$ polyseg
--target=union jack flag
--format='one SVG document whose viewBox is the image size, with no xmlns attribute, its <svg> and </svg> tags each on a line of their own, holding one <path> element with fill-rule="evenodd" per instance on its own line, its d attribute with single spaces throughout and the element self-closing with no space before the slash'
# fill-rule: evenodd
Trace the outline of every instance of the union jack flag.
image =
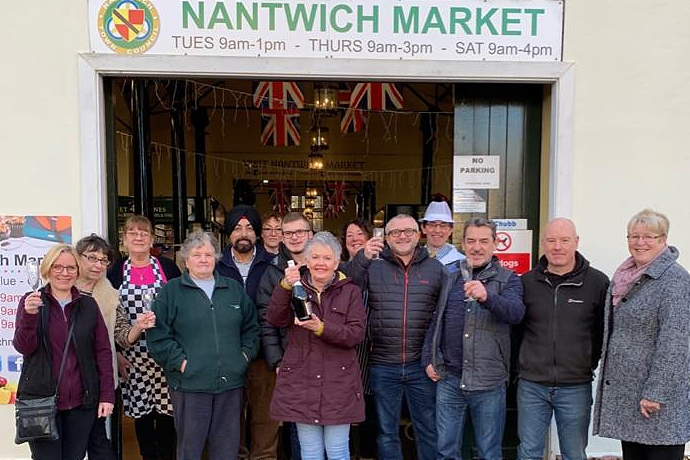
<svg viewBox="0 0 690 460">
<path fill-rule="evenodd" d="M 273 182 L 268 185 L 269 191 L 270 189 L 269 199 L 273 207 L 273 210 L 283 214 L 290 212 L 290 188 L 288 184 L 281 182 Z"/>
<path fill-rule="evenodd" d="M 403 108 L 403 97 L 394 83 L 358 83 L 352 92 L 350 100 L 350 107 L 363 107 L 372 110 L 387 110 L 388 101 L 394 107 L 398 109 Z"/>
<path fill-rule="evenodd" d="M 300 111 L 297 109 L 262 109 L 262 126 L 261 141 L 263 145 L 284 146 L 292 145 L 299 146 L 301 138 L 300 129 Z"/>
<path fill-rule="evenodd" d="M 255 107 L 266 109 L 300 109 L 304 107 L 305 98 L 301 89 L 296 82 L 278 82 L 260 81 L 255 90 L 253 97 L 253 103 Z"/>
<path fill-rule="evenodd" d="M 340 181 L 338 182 L 330 182 L 325 183 L 323 195 L 324 195 L 324 216 L 328 218 L 337 217 L 341 212 L 345 212 L 347 209 L 348 201 L 346 192 L 349 187 L 345 181 Z"/>
<path fill-rule="evenodd" d="M 351 91 L 348 87 L 348 89 L 340 89 L 338 94 L 339 100 L 339 105 L 345 107 L 346 109 L 340 123 L 340 129 L 341 133 L 354 132 L 358 132 L 363 129 L 367 122 L 367 118 L 361 109 L 350 107 Z"/>
</svg>

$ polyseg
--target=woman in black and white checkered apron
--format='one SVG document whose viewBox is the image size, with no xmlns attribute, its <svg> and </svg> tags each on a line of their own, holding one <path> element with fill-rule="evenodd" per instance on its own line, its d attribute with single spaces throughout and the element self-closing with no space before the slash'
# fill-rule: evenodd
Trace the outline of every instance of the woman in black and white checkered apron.
<svg viewBox="0 0 690 460">
<path fill-rule="evenodd" d="M 129 258 L 113 266 L 109 278 L 114 286 L 118 287 L 125 314 L 116 325 L 116 339 L 123 349 L 122 353 L 127 362 L 127 376 L 122 385 L 122 395 L 124 414 L 135 419 L 135 431 L 143 460 L 172 460 L 174 456 L 175 434 L 172 407 L 163 371 L 148 354 L 145 330 L 141 328 L 139 318 L 150 310 L 150 302 L 145 301 L 145 293 L 150 292 L 157 293 L 169 278 L 179 276 L 180 272 L 169 259 L 159 259 L 150 255 L 150 251 L 153 241 L 152 227 L 150 221 L 142 216 L 132 216 L 125 222 L 123 244 L 128 252 Z"/>
</svg>

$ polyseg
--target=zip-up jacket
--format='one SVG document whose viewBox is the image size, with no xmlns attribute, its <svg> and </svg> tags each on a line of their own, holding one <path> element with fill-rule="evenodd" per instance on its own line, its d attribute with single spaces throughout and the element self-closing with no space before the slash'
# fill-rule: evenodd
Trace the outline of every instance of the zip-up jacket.
<svg viewBox="0 0 690 460">
<path fill-rule="evenodd" d="M 281 365 L 271 403 L 271 417 L 275 420 L 289 421 L 310 424 L 331 425 L 361 422 L 365 417 L 362 385 L 355 346 L 363 340 L 366 320 L 360 291 L 353 281 L 336 271 L 337 278 L 320 293 L 311 285 L 306 267 L 302 272 L 302 281 L 315 313 L 324 323 L 323 333 L 319 336 L 307 329 L 294 324 L 294 313 L 291 305 L 292 293 L 280 285 L 274 290 L 267 313 L 267 321 L 282 327 L 289 328 L 288 345 Z"/>
<path fill-rule="evenodd" d="M 437 304 L 446 275 L 445 268 L 438 260 L 430 258 L 426 249 L 418 245 L 410 262 L 407 266 L 393 254 L 389 247 L 385 247 L 377 259 L 369 259 L 364 256 L 364 251 L 359 251 L 356 255 L 346 266 L 348 273 L 362 289 L 369 291 L 369 329 L 372 340 L 371 364 L 395 364 L 408 363 L 420 360 L 424 337 Z"/>
<path fill-rule="evenodd" d="M 254 303 L 256 303 L 256 297 L 261 279 L 266 269 L 275 255 L 268 252 L 260 246 L 256 246 L 256 251 L 245 283 L 236 264 L 233 259 L 230 245 L 222 253 L 221 259 L 219 260 L 216 268 L 219 274 L 233 279 L 244 286 L 245 290 Z"/>
<path fill-rule="evenodd" d="M 24 308 L 25 295 L 19 302 L 17 321 L 13 343 L 15 349 L 23 355 L 24 361 L 18 387 L 18 396 L 29 399 L 48 396 L 54 394 L 70 322 L 74 321 L 73 335 L 69 345 L 59 389 L 59 396 L 57 406 L 59 410 L 68 410 L 77 407 L 89 408 L 94 407 L 100 402 L 115 403 L 115 397 L 112 361 L 107 329 L 97 305 L 93 298 L 80 294 L 76 288 L 72 288 L 72 300 L 62 309 L 51 293 L 51 285 L 41 289 L 43 304 L 38 314 L 28 314 Z"/>
<path fill-rule="evenodd" d="M 487 290 L 487 298 L 484 302 L 474 301 L 466 302 L 462 300 L 461 305 L 448 305 L 449 292 L 460 275 L 459 266 L 450 274 L 439 297 L 438 307 L 434 315 L 434 319 L 427 333 L 422 360 L 422 366 L 432 364 L 436 372 L 443 378 L 447 373 L 446 364 L 442 350 L 452 346 L 457 341 L 462 343 L 462 362 L 461 389 L 471 391 L 491 389 L 508 380 L 510 367 L 510 340 L 511 324 L 518 324 L 524 315 L 525 309 L 522 299 L 522 287 L 519 277 L 512 271 L 501 267 L 498 259 L 494 256 L 488 265 L 473 278 L 482 282 Z M 444 318 L 448 310 L 462 308 L 464 312 L 464 329 L 457 336 L 449 337 L 444 336 Z"/>
<path fill-rule="evenodd" d="M 215 274 L 215 284 L 211 301 L 203 290 L 194 283 L 187 272 L 180 277 L 171 280 L 163 286 L 153 305 L 156 316 L 156 327 L 146 331 L 149 352 L 155 361 L 164 369 L 169 387 L 179 391 L 217 394 L 243 386 L 246 369 L 250 360 L 255 357 L 258 349 L 259 326 L 255 307 L 241 285 L 234 280 Z M 185 358 L 187 362 L 184 374 L 180 369 Z"/>
<path fill-rule="evenodd" d="M 536 267 L 521 277 L 524 289 L 525 316 L 519 330 L 522 337 L 519 355 L 519 376 L 523 379 L 550 386 L 565 386 L 591 382 L 600 357 L 603 333 L 603 318 L 606 293 L 609 283 L 606 275 L 590 266 L 587 260 L 577 251 L 575 269 L 556 283 L 550 282 L 547 271 L 548 261 L 543 256 Z"/>
<path fill-rule="evenodd" d="M 284 271 L 287 266 L 287 261 L 292 259 L 291 255 L 281 242 L 279 253 L 270 262 L 261 279 L 257 293 L 256 302 L 261 330 L 261 350 L 271 370 L 273 370 L 281 363 L 287 344 L 287 334 L 288 328 L 277 327 L 270 324 L 266 321 L 266 314 L 272 294 L 274 290 L 284 276 Z"/>
</svg>

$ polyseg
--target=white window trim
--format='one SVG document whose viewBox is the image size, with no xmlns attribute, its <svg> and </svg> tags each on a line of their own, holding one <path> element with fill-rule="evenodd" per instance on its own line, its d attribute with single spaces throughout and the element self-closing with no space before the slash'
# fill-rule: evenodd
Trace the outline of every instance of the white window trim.
<svg viewBox="0 0 690 460">
<path fill-rule="evenodd" d="M 572 174 L 574 75 L 574 64 L 567 62 L 538 62 L 534 63 L 445 61 L 308 59 L 228 57 L 175 56 L 124 56 L 113 54 L 83 53 L 78 57 L 79 81 L 81 184 L 81 235 L 95 231 L 104 234 L 107 229 L 105 129 L 103 90 L 103 76 L 154 76 L 175 78 L 198 77 L 307 80 L 351 80 L 376 79 L 401 81 L 531 83 L 551 84 L 551 104 L 548 218 L 572 215 Z"/>
</svg>

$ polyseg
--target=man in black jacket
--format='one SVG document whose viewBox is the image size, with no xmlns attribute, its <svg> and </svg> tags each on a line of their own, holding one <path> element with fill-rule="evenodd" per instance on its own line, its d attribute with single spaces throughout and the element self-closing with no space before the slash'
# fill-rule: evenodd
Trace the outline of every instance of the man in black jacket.
<svg viewBox="0 0 690 460">
<path fill-rule="evenodd" d="M 544 254 L 535 268 L 522 276 L 526 311 L 520 330 L 522 341 L 519 355 L 518 412 L 518 433 L 520 440 L 518 460 L 542 460 L 544 451 L 546 434 L 553 414 L 556 420 L 561 454 L 564 460 L 585 460 L 592 400 L 591 382 L 600 356 L 602 343 L 604 303 L 609 280 L 603 273 L 589 266 L 589 262 L 577 251 L 579 241 L 573 221 L 559 217 L 549 222 L 542 233 L 541 246 Z"/>
<path fill-rule="evenodd" d="M 378 444 L 379 458 L 389 460 L 403 460 L 399 429 L 403 397 L 407 400 L 415 434 L 419 460 L 436 460 L 435 397 L 435 385 L 427 376 L 421 364 L 421 352 L 425 334 L 437 304 L 437 300 L 445 279 L 445 268 L 438 260 L 430 258 L 427 250 L 419 245 L 419 229 L 417 221 L 409 215 L 398 215 L 389 220 L 385 229 L 388 246 L 384 248 L 381 238 L 371 238 L 347 266 L 348 273 L 362 288 L 368 290 L 370 314 L 369 328 L 372 341 L 370 383 L 376 407 L 379 427 Z"/>
<path fill-rule="evenodd" d="M 225 219 L 225 231 L 229 238 L 229 245 L 225 248 L 217 265 L 217 269 L 220 275 L 234 279 L 244 287 L 245 291 L 256 306 L 256 296 L 261 278 L 274 256 L 255 243 L 262 229 L 261 219 L 255 207 L 244 205 L 238 205 L 228 212 Z M 250 459 L 277 459 L 279 423 L 271 419 L 269 415 L 270 400 L 276 383 L 275 373 L 270 370 L 263 354 L 260 351 L 258 356 L 249 364 L 246 374 L 245 394 L 251 411 L 251 440 Z"/>
</svg>

